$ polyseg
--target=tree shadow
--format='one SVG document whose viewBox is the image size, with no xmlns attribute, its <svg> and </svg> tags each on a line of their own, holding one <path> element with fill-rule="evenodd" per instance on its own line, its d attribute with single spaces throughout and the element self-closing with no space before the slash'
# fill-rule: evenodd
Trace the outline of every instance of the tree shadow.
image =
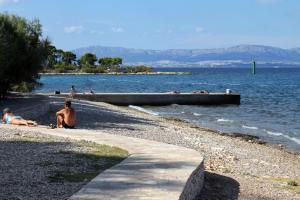
<svg viewBox="0 0 300 200">
<path fill-rule="evenodd" d="M 199 196 L 198 195 L 197 200 L 234 200 L 238 199 L 240 188 L 239 190 L 240 185 L 237 181 L 229 177 L 228 177 L 218 174 L 205 171 L 204 177 L 204 185 Z"/>
<path fill-rule="evenodd" d="M 28 110 L 36 108 L 36 105 L 39 104 L 47 103 L 49 101 L 49 97 L 40 95 L 32 95 L 28 94 L 24 95 L 20 94 L 10 94 L 10 95 L 6 97 L 6 99 L 1 100 L 0 103 L 0 110 L 2 115 L 2 111 L 5 107 L 9 107 L 12 112 L 18 114 L 18 115 L 25 114 Z"/>
<path fill-rule="evenodd" d="M 74 101 L 72 104 L 76 112 L 76 116 L 77 122 L 76 128 L 89 129 L 97 130 L 98 129 L 116 129 L 135 130 L 139 129 L 134 125 L 138 124 L 147 125 L 155 125 L 155 122 L 150 120 L 145 119 L 127 115 L 117 111 L 111 110 L 99 105 L 90 104 L 85 102 Z M 37 119 L 38 123 L 43 125 L 56 124 L 56 117 L 55 113 L 59 110 L 63 108 L 63 101 L 53 101 L 50 106 L 49 112 L 41 116 Z"/>
<path fill-rule="evenodd" d="M 69 151 L 71 145 L 79 145 L 73 142 L 45 141 L 40 141 L 35 138 L 25 136 L 24 135 L 17 139 L 4 141 L 0 141 L 0 199 L 23 199 L 66 199 L 72 195 L 90 180 L 96 176 L 105 169 L 109 168 L 122 161 L 125 158 L 118 155 L 120 154 L 114 154 L 108 155 L 106 151 L 103 155 L 93 155 L 78 151 Z"/>
<path fill-rule="evenodd" d="M 95 157 L 96 156 L 85 155 L 81 152 L 69 151 L 62 151 L 70 148 L 71 142 L 65 142 L 53 141 L 49 142 L 41 141 L 31 140 L 29 141 L 20 140 L 16 141 L 0 141 L 0 152 L 9 152 L 0 155 L 0 175 L 1 185 L 6 187 L 0 187 L 0 198 L 7 199 L 12 199 L 19 196 L 30 199 L 36 199 L 46 197 L 50 199 L 65 199 L 71 196 L 89 181 L 85 179 L 80 179 L 82 175 L 86 177 L 88 171 L 94 168 L 97 163 L 111 169 L 100 175 L 102 176 L 97 176 L 102 170 L 92 174 L 93 181 L 88 183 L 88 188 L 95 192 L 95 196 L 102 192 L 108 193 L 112 196 L 120 197 L 119 194 L 125 194 L 133 190 L 137 191 L 141 188 L 148 190 L 161 190 L 170 192 L 177 191 L 185 185 L 185 178 L 169 179 L 167 170 L 176 170 L 189 167 L 192 163 L 182 161 L 174 162 L 166 160 L 164 161 L 158 161 L 154 158 L 150 158 L 147 156 L 130 156 L 120 164 L 116 164 L 124 159 L 113 156 L 102 155 Z M 76 174 L 76 177 L 70 178 L 70 171 L 72 175 Z M 91 163 L 87 164 L 86 158 Z"/>
</svg>

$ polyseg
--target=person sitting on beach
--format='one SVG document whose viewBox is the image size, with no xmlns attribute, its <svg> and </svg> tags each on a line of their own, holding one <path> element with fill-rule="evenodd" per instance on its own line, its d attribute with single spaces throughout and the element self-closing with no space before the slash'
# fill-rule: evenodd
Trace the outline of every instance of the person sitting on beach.
<svg viewBox="0 0 300 200">
<path fill-rule="evenodd" d="M 87 95 L 93 95 L 94 93 L 92 89 L 90 91 L 86 92 L 82 93 L 84 94 Z"/>
<path fill-rule="evenodd" d="M 74 97 L 76 94 L 75 86 L 73 84 L 71 87 L 70 93 L 70 97 L 73 98 L 74 98 Z"/>
<path fill-rule="evenodd" d="M 19 125 L 33 126 L 37 126 L 37 123 L 34 121 L 30 120 L 26 120 L 24 119 L 20 116 L 16 116 L 11 112 L 9 108 L 5 108 L 3 111 L 3 115 L 2 122 L 6 124 Z"/>
<path fill-rule="evenodd" d="M 173 91 L 167 92 L 170 94 L 180 94 L 180 92 L 175 90 Z"/>
<path fill-rule="evenodd" d="M 206 90 L 195 90 L 197 91 L 192 91 L 193 94 L 208 94 L 210 93 Z"/>
<path fill-rule="evenodd" d="M 70 100 L 66 100 L 64 106 L 65 107 L 56 113 L 57 119 L 57 128 L 75 128 L 76 118 L 75 111 L 71 106 L 71 102 Z"/>
</svg>

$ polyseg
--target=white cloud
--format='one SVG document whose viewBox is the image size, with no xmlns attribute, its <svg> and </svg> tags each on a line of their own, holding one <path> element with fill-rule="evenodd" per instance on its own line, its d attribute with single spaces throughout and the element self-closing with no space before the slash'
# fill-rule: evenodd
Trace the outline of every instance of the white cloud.
<svg viewBox="0 0 300 200">
<path fill-rule="evenodd" d="M 255 0 L 259 3 L 264 4 L 274 4 L 282 2 L 284 0 Z"/>
<path fill-rule="evenodd" d="M 197 33 L 200 33 L 204 31 L 204 28 L 200 27 L 196 27 L 195 30 Z"/>
<path fill-rule="evenodd" d="M 124 32 L 124 29 L 120 27 L 112 27 L 112 31 L 116 33 L 119 33 Z"/>
<path fill-rule="evenodd" d="M 0 0 L 0 5 L 11 3 L 18 3 L 22 0 Z"/>
<path fill-rule="evenodd" d="M 105 33 L 103 31 L 93 30 L 89 30 L 89 33 L 92 34 L 100 34 L 101 35 Z"/>
<path fill-rule="evenodd" d="M 80 25 L 81 26 L 69 26 L 64 28 L 64 31 L 67 33 L 80 33 L 84 31 L 84 27 Z"/>
</svg>

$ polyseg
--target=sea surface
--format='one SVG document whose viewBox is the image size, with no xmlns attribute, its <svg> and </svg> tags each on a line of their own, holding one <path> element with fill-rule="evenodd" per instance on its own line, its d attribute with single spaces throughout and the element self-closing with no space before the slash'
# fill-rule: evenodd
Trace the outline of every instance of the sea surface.
<svg viewBox="0 0 300 200">
<path fill-rule="evenodd" d="M 200 68 L 196 69 L 186 68 L 172 68 L 158 69 L 154 71 L 169 71 L 192 72 L 192 75 L 89 75 L 41 76 L 40 82 L 44 84 L 34 92 L 53 92 L 56 90 L 63 92 L 69 92 L 71 85 L 75 85 L 76 91 L 83 92 L 91 90 L 95 92 L 167 92 L 172 91 L 189 92 L 197 90 L 207 90 L 210 92 L 225 92 L 226 88 L 241 94 L 241 105 L 207 106 L 195 106 L 175 105 L 155 107 L 146 106 L 138 109 L 142 109 L 147 112 L 158 115 L 175 117 L 186 120 L 204 127 L 225 132 L 250 134 L 257 136 L 266 141 L 273 144 L 284 144 L 288 149 L 300 152 L 300 68 L 265 68 L 257 69 L 257 75 L 252 75 L 251 69 L 227 68 Z"/>
</svg>

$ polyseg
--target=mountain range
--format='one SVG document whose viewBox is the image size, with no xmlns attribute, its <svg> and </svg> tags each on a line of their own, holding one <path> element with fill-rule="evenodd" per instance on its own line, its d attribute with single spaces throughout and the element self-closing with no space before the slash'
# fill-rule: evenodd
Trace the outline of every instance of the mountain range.
<svg viewBox="0 0 300 200">
<path fill-rule="evenodd" d="M 72 51 L 79 57 L 88 52 L 96 54 L 99 57 L 119 57 L 123 58 L 123 62 L 125 65 L 136 64 L 141 64 L 150 65 L 154 67 L 182 67 L 186 66 L 193 67 L 199 67 L 208 66 L 212 67 L 217 66 L 232 66 L 236 65 L 239 66 L 250 63 L 254 60 L 261 64 L 283 65 L 300 66 L 300 48 L 286 49 L 268 46 L 258 45 L 240 45 L 227 48 L 201 49 L 180 49 L 158 50 L 140 49 L 117 47 L 93 46 L 76 49 Z"/>
</svg>

